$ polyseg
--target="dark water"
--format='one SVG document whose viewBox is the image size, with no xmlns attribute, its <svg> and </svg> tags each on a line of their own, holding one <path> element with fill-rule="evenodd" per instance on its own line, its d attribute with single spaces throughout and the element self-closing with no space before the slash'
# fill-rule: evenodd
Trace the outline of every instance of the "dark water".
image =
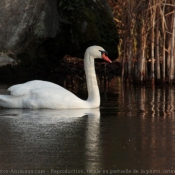
<svg viewBox="0 0 175 175">
<path fill-rule="evenodd" d="M 12 110 L 0 109 L 0 174 L 94 174 L 175 174 L 175 123 L 174 104 L 175 88 L 159 88 L 122 86 L 120 78 L 109 79 L 106 85 L 100 84 L 102 103 L 100 109 L 86 110 Z M 68 87 L 78 94 L 81 88 Z M 3 90 L 7 87 L 1 86 L 0 93 L 7 93 Z M 84 92 L 79 95 L 85 98 L 86 94 Z"/>
</svg>

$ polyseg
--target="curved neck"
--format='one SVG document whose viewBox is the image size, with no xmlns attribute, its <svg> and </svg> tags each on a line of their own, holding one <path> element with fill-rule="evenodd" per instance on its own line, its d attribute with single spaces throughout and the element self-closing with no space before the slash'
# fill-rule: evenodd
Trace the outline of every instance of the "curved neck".
<svg viewBox="0 0 175 175">
<path fill-rule="evenodd" d="M 85 53 L 84 64 L 85 71 L 87 84 L 88 96 L 87 102 L 89 102 L 92 107 L 99 107 L 100 103 L 100 98 L 98 85 L 97 81 L 96 76 L 94 65 L 94 58 L 93 58 L 87 53 Z"/>
</svg>

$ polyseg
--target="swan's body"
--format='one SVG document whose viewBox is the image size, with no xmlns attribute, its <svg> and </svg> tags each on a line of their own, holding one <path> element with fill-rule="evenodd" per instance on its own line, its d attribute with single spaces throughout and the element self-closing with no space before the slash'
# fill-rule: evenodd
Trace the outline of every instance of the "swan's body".
<svg viewBox="0 0 175 175">
<path fill-rule="evenodd" d="M 84 64 L 86 76 L 88 93 L 88 99 L 86 100 L 82 100 L 72 93 L 60 86 L 50 82 L 37 80 L 27 82 L 23 84 L 20 84 L 12 86 L 7 90 L 10 91 L 10 95 L 0 95 L 0 106 L 6 108 L 39 108 L 62 109 L 68 109 L 91 108 L 95 108 L 99 107 L 100 103 L 100 97 L 99 92 L 94 66 L 94 59 L 100 57 L 105 59 L 106 61 L 111 62 L 109 58 L 105 55 L 105 51 L 102 47 L 98 46 L 92 46 L 88 48 L 87 49 L 85 53 Z"/>
</svg>

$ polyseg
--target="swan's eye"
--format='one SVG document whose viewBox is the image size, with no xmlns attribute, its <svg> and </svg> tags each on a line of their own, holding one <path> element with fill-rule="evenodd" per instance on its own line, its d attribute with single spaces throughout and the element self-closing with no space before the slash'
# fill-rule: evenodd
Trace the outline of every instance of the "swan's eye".
<svg viewBox="0 0 175 175">
<path fill-rule="evenodd" d="M 99 50 L 101 53 L 101 55 L 105 54 L 107 57 L 108 55 L 107 51 L 103 51 Z"/>
</svg>

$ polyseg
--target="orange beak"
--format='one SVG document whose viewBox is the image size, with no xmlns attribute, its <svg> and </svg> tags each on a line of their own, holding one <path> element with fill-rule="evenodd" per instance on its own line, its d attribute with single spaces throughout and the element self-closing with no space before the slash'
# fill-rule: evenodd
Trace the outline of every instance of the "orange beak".
<svg viewBox="0 0 175 175">
<path fill-rule="evenodd" d="M 110 63 L 112 63 L 112 61 L 108 58 L 109 57 L 104 54 L 106 53 L 102 54 L 102 58 L 106 61 Z"/>
</svg>

